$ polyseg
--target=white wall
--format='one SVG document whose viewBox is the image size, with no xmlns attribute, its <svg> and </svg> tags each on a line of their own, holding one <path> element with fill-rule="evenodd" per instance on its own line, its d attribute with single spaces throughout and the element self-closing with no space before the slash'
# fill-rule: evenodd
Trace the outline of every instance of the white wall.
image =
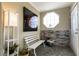
<svg viewBox="0 0 79 59">
<path fill-rule="evenodd" d="M 40 38 L 39 36 L 40 30 L 40 26 L 39 28 L 40 24 L 40 20 L 39 22 L 40 18 L 40 13 L 33 7 L 27 2 L 22 2 L 24 3 L 20 2 L 22 3 L 19 2 L 15 3 L 17 2 L 12 3 L 14 2 L 10 3 L 12 2 L 8 3 L 2 3 L 3 9 L 6 10 L 13 10 L 18 12 L 19 14 L 19 40 L 20 46 L 19 44 L 20 48 L 23 48 L 23 38 L 27 35 L 32 34 L 33 35 L 37 35 L 38 39 Z M 36 14 L 37 14 L 39 19 L 38 20 L 38 25 L 39 23 L 38 27 L 38 31 L 28 32 L 23 32 L 23 7 L 26 7 L 27 8 Z"/>
<path fill-rule="evenodd" d="M 2 48 L 3 42 L 2 44 L 3 34 L 3 27 L 2 23 L 3 25 L 2 20 L 2 13 L 1 15 L 2 11 L 1 4 L 0 2 L 0 54 L 1 56 L 3 52 L 1 51 L 3 51 Z"/>
<path fill-rule="evenodd" d="M 79 19 L 79 2 L 78 3 L 78 19 Z M 78 57 L 79 55 L 79 39 L 78 40 Z M 79 22 L 79 20 L 78 21 L 78 27 L 79 27 Z M 78 38 L 79 36 L 79 34 L 78 32 Z M 79 30 L 79 28 L 78 31 L 79 33 Z"/>
<path fill-rule="evenodd" d="M 1 2 L 0 4 L 0 56 L 1 54 Z"/>
</svg>

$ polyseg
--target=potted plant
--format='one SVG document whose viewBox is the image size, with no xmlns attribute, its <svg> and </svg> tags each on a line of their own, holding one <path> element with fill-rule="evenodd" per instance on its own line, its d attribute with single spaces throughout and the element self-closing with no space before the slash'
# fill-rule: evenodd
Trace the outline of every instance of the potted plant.
<svg viewBox="0 0 79 59">
<path fill-rule="evenodd" d="M 13 46 L 9 47 L 9 54 L 15 53 L 14 52 L 18 46 L 15 42 L 15 44 Z M 7 52 L 7 48 L 5 48 L 6 53 Z"/>
<path fill-rule="evenodd" d="M 29 53 L 28 49 L 23 48 L 23 49 L 19 51 L 19 56 L 28 56 L 29 54 Z"/>
</svg>

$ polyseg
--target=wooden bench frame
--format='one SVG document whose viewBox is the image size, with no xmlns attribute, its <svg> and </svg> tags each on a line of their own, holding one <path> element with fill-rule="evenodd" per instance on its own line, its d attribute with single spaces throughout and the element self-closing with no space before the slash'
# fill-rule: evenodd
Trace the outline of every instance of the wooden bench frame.
<svg viewBox="0 0 79 59">
<path fill-rule="evenodd" d="M 45 48 L 45 43 L 44 45 L 45 40 L 39 40 L 39 38 L 38 41 L 37 41 L 31 45 L 28 44 L 36 40 L 37 40 L 35 37 L 36 36 L 29 36 L 31 37 L 27 36 L 24 38 L 25 44 L 26 46 L 27 44 L 28 49 L 33 49 L 34 53 L 35 57 L 36 56 L 36 52 L 35 49 L 43 43 L 43 44 Z"/>
</svg>

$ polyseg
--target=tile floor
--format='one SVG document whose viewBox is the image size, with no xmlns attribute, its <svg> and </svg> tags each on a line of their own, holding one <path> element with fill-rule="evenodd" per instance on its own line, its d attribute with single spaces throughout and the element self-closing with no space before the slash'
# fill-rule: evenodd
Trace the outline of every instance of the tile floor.
<svg viewBox="0 0 79 59">
<path fill-rule="evenodd" d="M 75 56 L 75 55 L 71 48 L 69 47 L 65 47 L 55 46 L 53 45 L 52 47 L 46 46 L 45 47 L 42 45 L 40 45 L 36 50 L 37 56 Z M 33 55 L 32 54 L 32 56 L 33 56 Z"/>
</svg>

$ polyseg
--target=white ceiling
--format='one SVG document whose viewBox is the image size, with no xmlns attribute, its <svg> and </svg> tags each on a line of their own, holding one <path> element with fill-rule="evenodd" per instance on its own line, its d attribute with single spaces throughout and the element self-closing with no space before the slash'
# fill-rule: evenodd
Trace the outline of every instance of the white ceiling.
<svg viewBox="0 0 79 59">
<path fill-rule="evenodd" d="M 35 8 L 41 12 L 46 11 L 52 10 L 55 9 L 67 7 L 72 5 L 73 2 L 30 2 L 31 5 L 35 7 Z"/>
</svg>

